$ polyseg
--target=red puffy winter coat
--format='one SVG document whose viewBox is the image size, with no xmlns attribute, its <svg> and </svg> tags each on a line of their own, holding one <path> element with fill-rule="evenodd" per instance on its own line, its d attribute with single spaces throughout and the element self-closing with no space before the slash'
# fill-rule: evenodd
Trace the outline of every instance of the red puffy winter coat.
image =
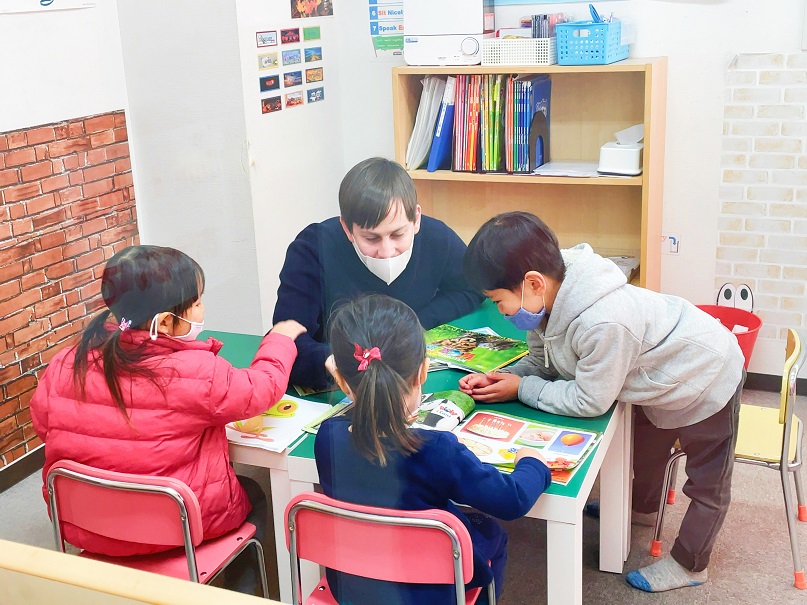
<svg viewBox="0 0 807 605">
<path fill-rule="evenodd" d="M 74 347 L 66 348 L 55 356 L 42 376 L 30 404 L 34 428 L 45 444 L 44 478 L 55 461 L 66 459 L 112 471 L 173 477 L 185 482 L 195 493 L 200 503 L 205 540 L 221 535 L 243 524 L 251 506 L 229 462 L 225 423 L 258 415 L 279 400 L 287 388 L 289 374 L 297 353 L 293 340 L 286 336 L 270 334 L 264 338 L 249 369 L 237 369 L 217 354 L 223 343 L 213 340 L 186 342 L 162 336 L 152 342 L 147 331 L 131 330 L 121 334 L 122 345 L 144 346 L 150 356 L 146 361 L 156 372 L 163 389 L 150 379 L 120 377 L 121 390 L 131 424 L 113 401 L 100 368 L 92 363 L 86 376 L 86 394 L 82 399 L 73 386 Z M 70 543 L 91 552 L 116 556 L 153 553 L 162 550 L 158 547 L 114 540 L 65 524 L 64 537 Z"/>
</svg>

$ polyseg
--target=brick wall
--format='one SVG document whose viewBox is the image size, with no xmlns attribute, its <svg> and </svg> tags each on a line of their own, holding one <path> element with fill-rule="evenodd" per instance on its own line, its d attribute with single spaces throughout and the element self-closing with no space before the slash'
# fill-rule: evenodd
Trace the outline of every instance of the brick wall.
<svg viewBox="0 0 807 605">
<path fill-rule="evenodd" d="M 76 339 L 76 335 L 102 305 L 99 277 L 106 260 L 119 250 L 138 241 L 137 220 L 124 112 L 118 111 L 0 134 L 0 468 L 41 444 L 32 428 L 29 404 L 39 376 L 55 353 Z"/>
<path fill-rule="evenodd" d="M 729 67 L 725 109 L 716 280 L 716 288 L 725 283 L 748 284 L 754 293 L 754 308 L 764 322 L 759 339 L 782 340 L 788 327 L 807 326 L 807 147 L 805 143 L 807 132 L 807 53 L 738 55 Z"/>
</svg>

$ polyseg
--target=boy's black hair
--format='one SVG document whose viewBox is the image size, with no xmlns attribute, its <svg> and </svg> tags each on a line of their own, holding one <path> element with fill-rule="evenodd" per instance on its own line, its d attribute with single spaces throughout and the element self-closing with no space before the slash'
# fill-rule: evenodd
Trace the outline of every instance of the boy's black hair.
<svg viewBox="0 0 807 605">
<path fill-rule="evenodd" d="M 352 230 L 354 224 L 364 229 L 375 227 L 385 219 L 394 203 L 400 203 L 409 221 L 414 222 L 416 217 L 417 195 L 414 183 L 404 168 L 396 162 L 379 157 L 374 157 L 363 161 L 353 167 L 342 180 L 339 191 L 339 200 L 340 214 L 348 229 Z"/>
<path fill-rule="evenodd" d="M 463 272 L 472 287 L 484 291 L 499 289 L 515 290 L 524 279 L 524 275 L 529 271 L 536 271 L 559 282 L 564 278 L 565 268 L 557 237 L 543 221 L 533 214 L 519 211 L 500 214 L 488 220 L 473 237 L 465 253 L 463 261 Z"/>
<path fill-rule="evenodd" d="M 384 467 L 387 461 L 386 454 L 390 449 L 399 451 L 406 455 L 415 451 L 420 443 L 416 433 L 410 430 L 406 420 L 406 397 L 416 386 L 419 371 L 425 358 L 425 343 L 423 329 L 414 311 L 404 303 L 385 295 L 372 294 L 362 296 L 337 308 L 330 319 L 329 340 L 337 368 L 355 396 L 351 437 L 358 451 L 368 459 Z M 378 347 L 382 359 L 372 359 L 365 370 L 358 370 L 359 362 L 354 356 L 357 344 L 362 350 Z"/>
<path fill-rule="evenodd" d="M 128 416 L 121 392 L 118 377 L 121 373 L 141 376 L 154 379 L 155 373 L 141 362 L 146 356 L 142 350 L 121 346 L 121 321 L 130 322 L 129 328 L 148 330 L 152 319 L 156 314 L 167 311 L 172 313 L 175 326 L 180 321 L 176 316 L 182 316 L 202 294 L 204 289 L 204 274 L 197 262 L 181 251 L 165 247 L 141 245 L 128 247 L 115 254 L 106 264 L 101 280 L 101 295 L 108 308 L 95 317 L 86 327 L 76 348 L 73 375 L 74 380 L 83 398 L 87 371 L 91 364 L 102 365 L 105 380 L 116 405 Z M 109 321 L 114 321 L 117 327 L 109 326 Z"/>
</svg>

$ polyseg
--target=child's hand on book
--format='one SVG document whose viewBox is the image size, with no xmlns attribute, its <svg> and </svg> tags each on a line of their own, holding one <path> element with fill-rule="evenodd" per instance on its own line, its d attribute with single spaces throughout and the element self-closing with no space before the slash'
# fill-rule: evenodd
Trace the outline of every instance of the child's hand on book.
<svg viewBox="0 0 807 605">
<path fill-rule="evenodd" d="M 541 461 L 544 465 L 548 466 L 546 459 L 539 453 L 539 451 L 531 447 L 525 446 L 520 448 L 516 454 L 514 462 L 518 464 L 519 460 L 525 457 L 529 457 L 537 459 Z"/>
<path fill-rule="evenodd" d="M 461 391 L 469 395 L 477 401 L 492 403 L 517 400 L 518 394 L 518 389 L 521 377 L 513 374 L 501 372 L 489 372 L 484 374 L 473 374 L 463 377 L 459 382 L 459 387 Z"/>
<path fill-rule="evenodd" d="M 284 335 L 289 337 L 294 340 L 299 336 L 307 331 L 303 325 L 294 320 L 284 320 L 275 324 L 269 332 L 272 333 Z"/>
</svg>

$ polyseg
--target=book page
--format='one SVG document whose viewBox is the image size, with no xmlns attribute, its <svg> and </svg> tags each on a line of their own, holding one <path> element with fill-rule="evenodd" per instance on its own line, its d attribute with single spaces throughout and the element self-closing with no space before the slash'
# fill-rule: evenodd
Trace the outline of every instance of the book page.
<svg viewBox="0 0 807 605">
<path fill-rule="evenodd" d="M 303 435 L 303 427 L 332 407 L 325 403 L 318 403 L 286 395 L 279 402 L 260 415 L 255 417 L 226 424 L 227 439 L 232 443 L 265 449 L 270 451 L 281 452 Z"/>
<path fill-rule="evenodd" d="M 504 414 L 478 410 L 454 431 L 460 441 L 473 452 L 484 462 L 492 464 L 505 471 L 512 470 L 516 454 L 521 447 L 530 447 L 540 450 L 553 474 L 553 482 L 566 483 L 571 478 L 572 472 L 588 455 L 601 437 L 599 433 L 519 419 Z"/>
</svg>

